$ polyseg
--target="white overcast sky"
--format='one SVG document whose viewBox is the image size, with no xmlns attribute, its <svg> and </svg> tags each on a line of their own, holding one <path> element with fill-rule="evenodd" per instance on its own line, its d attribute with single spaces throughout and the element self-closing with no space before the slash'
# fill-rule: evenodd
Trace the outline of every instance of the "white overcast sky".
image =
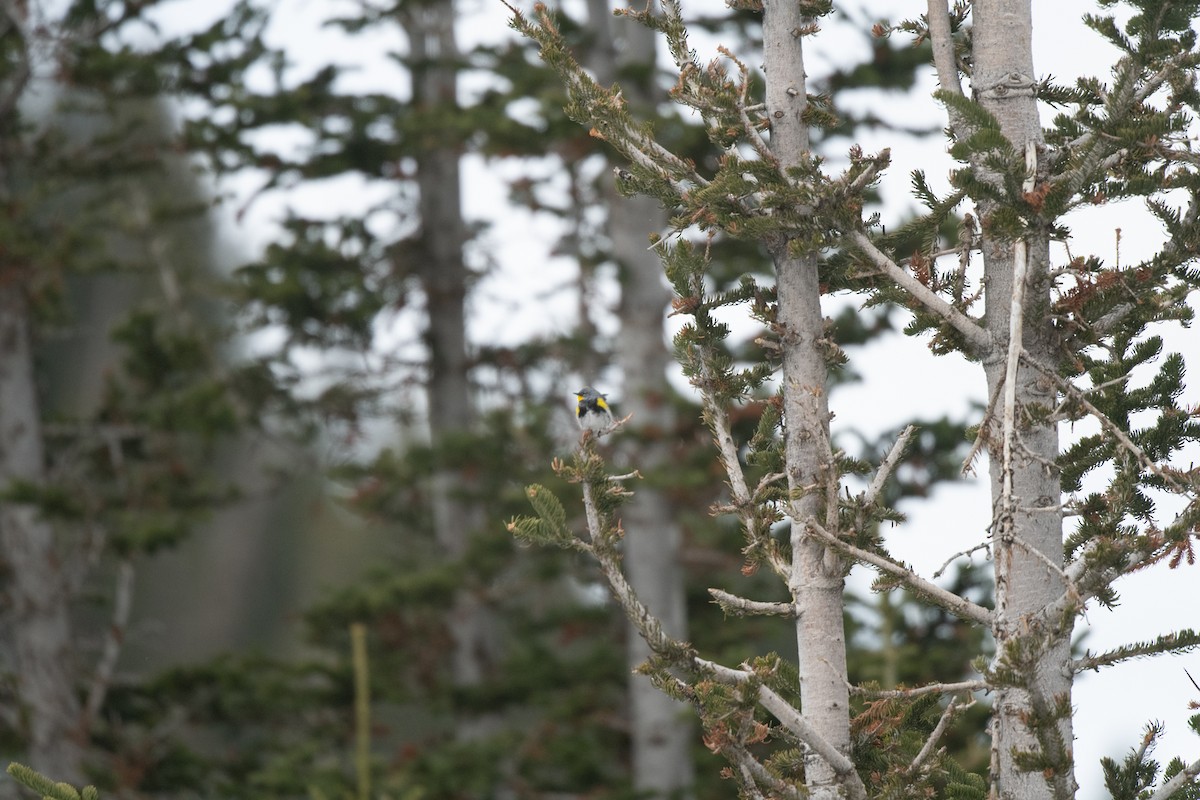
<svg viewBox="0 0 1200 800">
<path fill-rule="evenodd" d="M 531 336 L 570 328 L 574 303 L 529 305 L 526 299 L 561 285 L 573 272 L 573 263 L 549 255 L 550 221 L 507 208 L 501 172 L 518 169 L 467 158 L 464 173 L 464 198 L 467 216 L 492 223 L 484 245 L 498 267 L 478 286 L 471 331 L 476 340 L 515 342 Z M 1076 754 L 1082 799 L 1104 798 L 1098 763 L 1100 755 L 1120 757 L 1136 743 L 1149 720 L 1164 720 L 1168 729 L 1158 753 L 1164 764 L 1171 756 L 1200 757 L 1200 740 L 1186 730 L 1187 700 L 1200 698 L 1184 673 L 1185 666 L 1200 680 L 1200 654 L 1137 662 L 1080 677 L 1076 685 Z M 980 369 L 952 358 L 930 358 L 924 342 L 896 336 L 870 348 L 854 366 L 867 380 L 834 394 L 835 428 L 877 434 L 915 415 L 962 414 L 985 399 Z M 406 93 L 406 80 L 382 55 L 404 43 L 385 34 L 351 40 L 319 23 L 346 4 L 331 0 L 282 0 L 271 33 L 274 42 L 287 45 L 301 74 L 331 61 L 355 67 L 354 86 Z M 1080 631 L 1093 651 L 1200 624 L 1200 572 L 1196 568 L 1171 571 L 1160 567 L 1121 582 L 1122 605 L 1113 612 L 1091 608 Z M 909 522 L 892 531 L 889 541 L 897 555 L 928 575 L 952 553 L 984 540 L 990 513 L 986 487 L 986 463 L 979 464 L 981 480 L 940 489 L 931 502 L 908 504 Z M 1115 51 L 1079 22 L 1096 4 L 1076 0 L 1035 3 L 1035 65 L 1039 77 L 1051 74 L 1063 84 L 1088 73 L 1107 77 Z M 1130 263 L 1153 251 L 1162 235 L 1158 224 L 1133 203 L 1072 216 L 1072 253 L 1093 253 L 1112 263 L 1116 226 L 1122 229 L 1121 263 Z M 868 152 L 890 145 L 895 163 L 882 181 L 885 220 L 895 220 L 917 206 L 908 196 L 909 171 L 919 167 L 944 188 L 951 164 L 940 141 L 922 141 L 877 132 L 861 140 Z M 314 191 L 275 196 L 257 204 L 240 224 L 230 223 L 227 235 L 249 254 L 274 237 L 274 220 L 287 203 L 310 210 L 359 207 L 363 188 L 345 180 Z M 460 37 L 464 45 L 510 36 L 503 7 L 498 0 L 462 1 Z M 866 52 L 864 41 L 830 27 L 809 46 L 808 72 L 815 77 Z M 924 93 L 891 99 L 864 92 L 860 101 L 899 123 L 942 124 L 942 110 Z M 862 19 L 915 17 L 924 11 L 924 0 L 861 0 L 836 4 Z M 220 13 L 225 1 L 185 0 L 167 6 L 161 18 L 167 31 L 185 29 Z M 1175 327 L 1168 331 L 1168 347 L 1190 355 L 1192 374 L 1185 400 L 1200 405 L 1200 335 Z M 718 0 L 682 0 L 685 14 L 721 6 Z M 715 55 L 714 43 L 695 39 L 702 60 Z M 864 592 L 870 576 L 852 575 L 852 587 Z M 1082 425 L 1062 431 L 1067 439 L 1092 429 Z M 936 86 L 930 69 L 922 81 L 928 91 Z"/>
</svg>

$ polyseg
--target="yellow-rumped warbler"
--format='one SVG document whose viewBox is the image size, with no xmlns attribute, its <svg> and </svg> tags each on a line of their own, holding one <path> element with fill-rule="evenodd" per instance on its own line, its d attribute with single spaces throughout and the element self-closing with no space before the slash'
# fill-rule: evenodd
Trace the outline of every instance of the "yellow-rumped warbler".
<svg viewBox="0 0 1200 800">
<path fill-rule="evenodd" d="M 598 433 L 607 429 L 613 424 L 613 416 L 605 395 L 598 392 L 592 387 L 588 386 L 578 390 L 575 394 L 577 402 L 576 409 L 576 415 L 578 423 L 583 430 Z"/>
</svg>

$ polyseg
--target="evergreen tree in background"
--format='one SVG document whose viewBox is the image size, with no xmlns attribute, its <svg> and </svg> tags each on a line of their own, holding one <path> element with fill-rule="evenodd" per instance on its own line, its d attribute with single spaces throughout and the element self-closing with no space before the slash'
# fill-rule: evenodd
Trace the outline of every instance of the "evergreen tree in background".
<svg viewBox="0 0 1200 800">
<path fill-rule="evenodd" d="M 220 311 L 212 228 L 205 217 L 207 202 L 171 140 L 171 120 L 159 100 L 159 66 L 128 47 L 129 30 L 143 24 L 146 6 L 101 9 L 77 3 L 60 12 L 6 3 L 0 41 L 3 51 L 0 192 L 5 210 L 0 271 L 0 566 L 0 639 L 0 741 L 4 754 L 61 778 L 79 782 L 87 771 L 112 768 L 99 741 L 121 738 L 108 711 L 124 639 L 133 623 L 135 575 L 150 554 L 174 546 L 217 509 L 233 502 L 241 487 L 215 470 L 225 445 L 242 436 L 271 395 L 246 390 L 264 385 L 257 367 L 232 363 Z"/>
<path fill-rule="evenodd" d="M 200 587 L 201 616 L 261 621 L 278 604 L 282 571 L 305 572 L 318 549 L 350 561 L 358 531 L 372 530 L 372 570 L 327 594 L 305 617 L 306 650 L 296 658 L 256 621 L 270 656 L 235 654 L 150 675 L 114 668 L 117 650 L 95 661 L 111 672 L 90 683 L 89 635 L 63 631 L 76 671 L 56 686 L 87 686 L 88 724 L 67 739 L 45 732 L 41 740 L 79 748 L 64 759 L 31 755 L 25 726 L 42 715 L 4 718 L 6 752 L 48 774 L 116 793 L 244 797 L 378 795 L 460 797 L 692 792 L 697 797 L 728 796 L 712 751 L 728 755 L 741 732 L 706 721 L 702 740 L 683 702 L 630 699 L 625 622 L 597 592 L 607 566 L 544 548 L 517 548 L 500 525 L 528 508 L 522 485 L 536 483 L 563 497 L 571 486 L 546 466 L 578 441 L 564 404 L 580 375 L 617 383 L 620 413 L 634 412 L 616 456 L 645 475 L 621 518 L 651 554 L 624 543 L 627 559 L 655 567 L 631 578 L 637 591 L 662 585 L 665 606 L 693 623 L 686 639 L 723 664 L 739 664 L 765 651 L 791 652 L 794 619 L 759 615 L 728 625 L 740 596 L 790 603 L 762 541 L 749 548 L 735 519 L 708 513 L 729 503 L 726 482 L 694 405 L 670 392 L 665 380 L 662 276 L 648 236 L 663 228 L 662 196 L 633 203 L 613 197 L 606 144 L 563 116 L 558 80 L 519 39 L 460 53 L 453 4 L 409 1 L 358 6 L 331 25 L 346 36 L 387 36 L 397 47 L 397 93 L 351 91 L 343 64 L 301 75 L 268 41 L 269 15 L 243 2 L 209 28 L 146 51 L 110 34 L 139 17 L 141 5 L 105 22 L 85 3 L 63 19 L 84 31 L 70 57 L 72 82 L 96 91 L 155 95 L 166 87 L 204 108 L 185 125 L 185 144 L 223 175 L 260 175 L 262 199 L 353 177 L 361 181 L 364 209 L 324 216 L 291 207 L 279 238 L 237 274 L 233 295 L 261 360 L 229 362 L 210 306 L 232 290 L 194 284 L 178 256 L 163 257 L 165 220 L 181 211 L 120 198 L 104 214 L 146 209 L 135 224 L 100 224 L 142 235 L 155 284 L 132 290 L 133 317 L 116 328 L 117 352 L 128 354 L 98 413 L 108 427 L 85 429 L 79 408 L 53 432 L 82 467 L 33 497 L 26 480 L 4 508 L 48 511 L 74 526 L 102 520 L 116 543 L 118 598 L 127 592 L 135 553 L 177 547 L 186 528 L 238 486 L 245 493 L 260 465 L 244 458 L 219 481 L 205 472 L 216 442 L 233 438 L 245 420 L 315 433 L 331 467 L 327 483 L 294 491 L 292 518 L 225 521 L 223 549 L 264 542 L 220 584 Z M 460 169 L 465 156 L 508 165 L 514 200 L 564 219 L 559 250 L 579 262 L 579 277 L 562 280 L 579 298 L 578 328 L 509 347 L 467 336 L 474 288 L 487 276 L 487 232 L 463 216 Z M 985 634 L 939 608 L 914 613 L 912 597 L 895 593 L 848 618 L 848 675 L 869 688 L 855 699 L 852 736 L 882 775 L 939 717 L 937 702 L 907 704 L 904 686 L 967 679 Z M 655 116 L 662 138 L 706 175 L 721 174 L 743 132 L 736 114 L 715 131 L 658 102 L 675 80 L 639 57 L 652 37 L 628 18 L 608 19 L 604 3 L 589 3 L 587 20 L 559 19 L 559 30 L 599 76 L 622 83 L 626 101 Z M 759 311 L 757 342 L 705 341 L 718 389 L 729 364 L 774 362 L 779 351 L 771 259 L 743 221 L 706 242 L 712 303 L 744 299 Z M 918 479 L 889 482 L 856 522 L 862 542 L 874 543 L 900 497 L 928 494 L 934 481 L 955 475 L 970 446 L 953 420 L 928 420 L 906 450 Z M 838 93 L 861 85 L 905 88 L 930 51 L 874 39 L 870 65 L 832 75 L 810 113 L 830 126 L 812 141 L 831 151 L 858 125 L 877 123 L 841 111 Z M 776 433 L 781 400 L 763 385 L 728 410 L 729 435 L 756 449 L 744 465 L 748 479 L 770 487 L 783 464 Z M 890 283 L 879 285 L 877 313 L 841 315 L 823 334 L 831 360 L 889 326 Z M 935 251 L 958 235 L 957 220 L 943 207 L 939 218 L 919 221 L 885 240 L 898 253 Z M 118 126 L 95 164 L 106 175 L 122 172 L 112 154 L 143 156 L 123 177 L 162 168 L 162 145 L 139 146 Z M 754 54 L 762 47 L 761 16 L 748 6 L 702 22 Z M 554 155 L 571 191 L 565 203 L 511 164 Z M 970 768 L 979 769 L 979 729 L 967 721 L 943 740 Z M 830 251 L 827 290 L 863 284 L 849 253 Z M 43 351 L 98 373 L 111 361 L 83 355 L 75 342 Z M 105 493 L 99 511 L 66 515 L 56 501 Z M 197 621 L 163 611 L 174 637 L 194 640 Z M 878 464 L 895 439 L 864 443 L 858 457 Z M 950 589 L 979 600 L 978 578 L 967 569 Z M 664 680 L 659 651 L 632 686 Z M 601 299 L 614 275 L 623 290 L 613 318 Z M 798 775 L 798 754 L 785 752 L 770 768 Z M 483 89 L 463 90 L 462 75 L 495 75 Z M 130 628 L 117 601 L 111 642 Z M 265 134 L 302 131 L 298 149 Z M 929 770 L 934 785 L 969 779 Z M 44 235 L 22 246 L 45 259 Z M 75 160 L 65 171 L 74 180 L 90 173 Z M 710 397 L 703 410 L 709 425 L 720 419 Z M 766 752 L 747 727 L 747 752 Z M 762 76 L 750 75 L 746 91 L 761 92 Z M 167 584 L 194 578 L 190 563 Z M 865 178 L 855 202 L 871 201 Z M 846 375 L 830 371 L 830 394 Z M 683 764 L 689 745 L 700 766 Z M 729 197 L 753 196 L 747 183 Z"/>
</svg>

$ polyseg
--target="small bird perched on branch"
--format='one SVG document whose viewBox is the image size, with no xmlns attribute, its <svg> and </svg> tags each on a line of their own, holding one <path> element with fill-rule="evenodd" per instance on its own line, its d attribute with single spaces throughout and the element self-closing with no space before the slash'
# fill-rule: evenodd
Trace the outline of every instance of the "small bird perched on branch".
<svg viewBox="0 0 1200 800">
<path fill-rule="evenodd" d="M 598 434 L 613 426 L 614 419 L 605 395 L 598 392 L 592 387 L 588 386 L 578 390 L 575 394 L 577 402 L 576 409 L 576 416 L 581 429 Z"/>
</svg>

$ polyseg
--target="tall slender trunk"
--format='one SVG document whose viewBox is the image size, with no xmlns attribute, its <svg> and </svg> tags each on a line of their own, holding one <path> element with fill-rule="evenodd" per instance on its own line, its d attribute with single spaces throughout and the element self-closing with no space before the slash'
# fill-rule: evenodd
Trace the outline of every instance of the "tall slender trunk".
<svg viewBox="0 0 1200 800">
<path fill-rule="evenodd" d="M 664 339 L 664 318 L 671 299 L 657 254 L 649 249 L 649 233 L 662 231 L 668 218 L 657 200 L 644 196 L 621 198 L 608 186 L 609 233 L 621 283 L 620 322 L 615 359 L 624 379 L 620 414 L 632 414 L 623 454 L 640 470 L 648 475 L 669 467 L 674 416 L 668 402 L 667 367 L 672 360 Z M 682 532 L 668 497 L 651 487 L 642 484 L 621 512 L 626 530 L 624 568 L 631 585 L 671 637 L 687 640 L 686 598 L 681 560 Z M 635 791 L 655 797 L 678 797 L 689 792 L 695 778 L 691 748 L 696 734 L 689 708 L 656 689 L 647 677 L 630 672 L 629 683 L 632 778 Z M 649 117 L 662 97 L 654 83 L 656 36 L 649 28 L 613 17 L 609 0 L 588 0 L 590 27 L 595 36 L 588 61 L 602 83 L 619 82 L 629 104 Z M 633 624 L 627 625 L 626 654 L 630 669 L 643 663 L 652 652 Z"/>
<path fill-rule="evenodd" d="M 799 613 L 796 624 L 802 714 L 823 738 L 844 754 L 850 754 L 849 706 L 843 613 L 844 575 L 842 562 L 808 533 L 808 520 L 820 520 L 825 504 L 825 485 L 832 480 L 827 387 L 827 366 L 821 341 L 825 325 L 821 310 L 817 253 L 793 253 L 788 239 L 780 235 L 767 244 L 775 267 L 783 355 L 782 372 L 786 458 L 789 488 L 802 496 L 794 503 L 791 527 L 792 569 L 789 587 Z M 765 0 L 763 28 L 767 110 L 771 124 L 771 149 L 784 172 L 809 157 L 809 134 L 803 116 L 807 104 L 801 32 L 809 23 L 794 0 Z M 840 796 L 836 775 L 825 761 L 809 751 L 805 760 L 805 781 L 811 797 L 818 800 Z"/>
<path fill-rule="evenodd" d="M 669 468 L 674 418 L 667 400 L 666 369 L 668 356 L 663 340 L 663 320 L 669 294 L 661 281 L 661 267 L 656 256 L 645 250 L 647 228 L 663 216 L 657 202 L 641 196 L 617 201 L 611 208 L 610 228 L 614 239 L 614 253 L 623 272 L 617 361 L 624 378 L 621 414 L 634 414 L 629 430 L 635 441 L 628 447 L 630 461 L 649 476 Z M 664 632 L 679 640 L 687 640 L 686 600 L 681 559 L 682 533 L 667 495 L 642 484 L 621 512 L 627 532 L 624 541 L 626 575 L 640 598 L 661 622 Z M 629 687 L 632 716 L 632 766 L 635 791 L 665 796 L 689 790 L 695 778 L 690 750 L 695 730 L 687 707 L 655 688 L 646 676 L 630 674 Z M 643 663 L 652 653 L 632 623 L 627 625 L 627 659 L 631 668 Z"/>
<path fill-rule="evenodd" d="M 34 505 L 7 501 L 0 503 L 0 542 L 3 546 L 18 698 L 28 723 L 28 761 L 31 767 L 60 780 L 81 783 L 83 751 L 80 706 L 74 687 L 73 642 L 69 611 L 69 596 L 52 528 Z M 14 482 L 41 485 L 45 469 L 40 408 L 35 386 L 28 306 L 19 280 L 13 273 L 0 273 L 0 491 L 9 490 Z"/>
<path fill-rule="evenodd" d="M 439 466 L 434 473 L 432 499 L 437 540 L 449 558 L 457 559 L 465 556 L 472 536 L 483 526 L 481 509 L 468 498 L 471 492 L 470 477 L 447 461 L 449 454 L 441 449 L 448 435 L 473 428 L 476 416 L 468 381 L 469 359 L 466 338 L 465 306 L 469 274 L 462 255 L 467 233 L 461 210 L 460 146 L 442 141 L 443 132 L 431 128 L 418 160 L 417 175 L 421 232 L 419 273 L 428 306 L 425 339 L 428 352 L 427 398 L 431 440 Z M 413 74 L 413 104 L 417 111 L 457 106 L 458 50 L 454 34 L 455 4 L 451 2 L 415 4 L 405 14 Z M 449 627 L 454 640 L 453 677 L 458 685 L 476 685 L 486 676 L 492 636 L 482 601 L 468 584 L 457 591 Z"/>
<path fill-rule="evenodd" d="M 81 704 L 74 690 L 73 640 L 70 621 L 70 599 L 53 529 L 34 505 L 0 499 L 0 579 L 7 607 L 4 622 L 12 637 L 5 647 L 13 663 L 1 665 L 15 672 L 18 718 L 27 722 L 28 748 L 24 757 L 33 768 L 66 781 L 78 782 L 82 778 L 83 742 Z M 30 312 L 23 284 L 22 265 L 0 263 L 0 494 L 12 490 L 14 482 L 40 486 L 45 477 L 42 411 L 35 381 Z M 14 177 L 9 171 L 24 164 L 21 117 L 14 106 L 0 120 L 0 198 L 6 206 L 18 206 L 10 192 Z M 9 8 L 10 38 L 22 40 L 13 53 L 30 47 L 29 16 L 27 7 Z M 4 91 L 19 97 L 33 71 L 18 69 L 5 76 Z"/>
<path fill-rule="evenodd" d="M 1060 452 L 1056 424 L 1039 422 L 1027 412 L 1036 407 L 1053 407 L 1055 389 L 1030 369 L 1020 369 L 1015 382 L 1015 440 L 1009 454 L 1011 490 L 1005 495 L 1005 469 L 999 446 L 992 451 L 991 485 L 996 518 L 995 572 L 997 612 L 994 632 L 999 653 L 1026 631 L 1023 619 L 1063 593 L 1062 569 L 1063 555 L 1059 473 L 1054 463 Z M 1002 687 L 996 692 L 993 728 L 993 778 L 1003 789 L 1000 796 L 1027 800 L 1074 795 L 1070 758 L 1072 738 L 1070 713 L 1063 713 L 1055 726 L 1032 729 L 1029 721 L 1060 705 L 1068 710 L 1072 683 L 1068 629 L 1048 642 L 1024 645 L 1042 648 L 1028 658 L 1024 687 Z M 973 4 L 974 97 L 1000 121 L 1002 131 L 1018 152 L 1043 142 L 1033 85 L 1030 0 L 977 0 Z M 986 291 L 986 325 L 998 344 L 984 364 L 990 396 L 1001 397 L 1005 380 L 1014 284 L 1015 243 L 991 236 L 988 219 L 995 206 L 981 204 Z M 1042 363 L 1053 364 L 1059 359 L 1059 343 L 1048 313 L 1050 298 L 1048 229 L 1027 230 L 1024 240 L 1027 266 L 1021 346 Z M 1017 759 L 1022 752 L 1040 753 L 1050 768 L 1027 771 L 1018 766 Z"/>
<path fill-rule="evenodd" d="M 771 247 L 775 265 L 779 309 L 778 318 L 783 338 L 782 382 L 784 395 L 785 447 L 789 489 L 805 493 L 794 504 L 791 525 L 792 568 L 789 587 L 799 615 L 796 622 L 799 673 L 801 677 L 801 708 L 805 717 L 826 740 L 846 755 L 850 755 L 849 708 L 844 623 L 844 567 L 839 559 L 808 533 L 808 520 L 823 521 L 826 482 L 829 478 L 829 410 L 826 391 L 827 366 L 819 341 L 823 334 L 816 256 L 787 257 L 785 241 Z M 806 784 L 813 799 L 840 797 L 835 773 L 823 759 L 809 751 L 805 764 Z"/>
</svg>

